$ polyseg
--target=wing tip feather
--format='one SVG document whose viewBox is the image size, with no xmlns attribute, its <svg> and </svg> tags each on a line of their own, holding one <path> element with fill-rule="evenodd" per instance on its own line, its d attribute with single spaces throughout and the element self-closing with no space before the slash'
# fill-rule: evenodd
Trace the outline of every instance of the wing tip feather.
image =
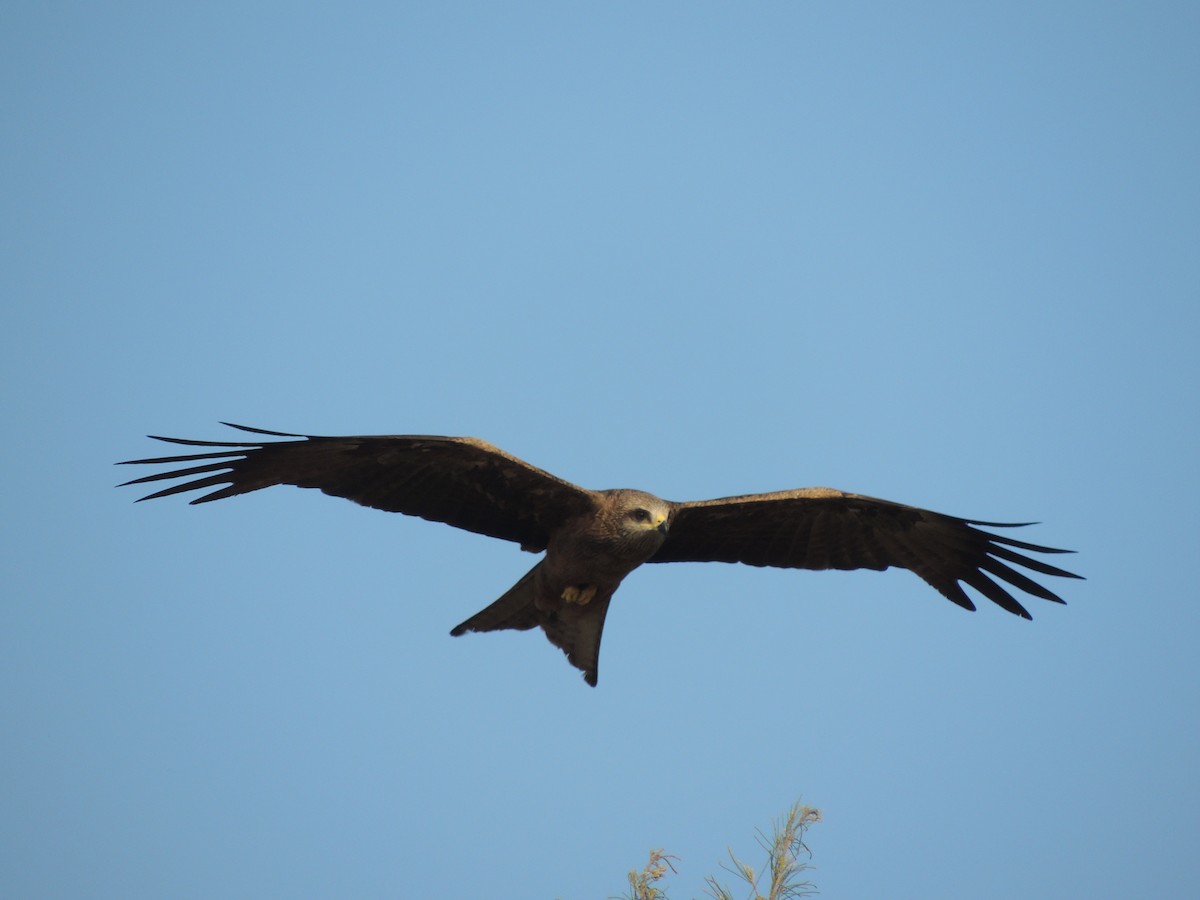
<svg viewBox="0 0 1200 900">
<path fill-rule="evenodd" d="M 277 431 L 242 425 L 230 422 L 222 421 L 219 424 L 249 433 L 281 437 L 306 438 L 311 438 L 312 436 L 301 434 Z"/>
</svg>

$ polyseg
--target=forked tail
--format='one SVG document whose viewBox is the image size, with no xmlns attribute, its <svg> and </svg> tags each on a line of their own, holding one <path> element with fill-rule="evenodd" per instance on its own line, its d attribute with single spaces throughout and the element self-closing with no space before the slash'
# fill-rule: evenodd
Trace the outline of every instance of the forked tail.
<svg viewBox="0 0 1200 900">
<path fill-rule="evenodd" d="M 534 576 L 540 566 L 540 561 L 505 593 L 490 605 L 453 628 L 450 633 L 454 637 L 470 632 L 487 632 L 499 630 L 528 630 L 540 624 L 539 614 L 534 603 Z"/>
<path fill-rule="evenodd" d="M 543 597 L 543 609 L 536 604 L 536 574 L 543 563 L 539 562 L 500 598 L 451 630 L 451 636 L 459 636 L 468 632 L 484 632 L 510 629 L 527 630 L 540 625 L 550 642 L 564 651 L 570 663 L 582 671 L 586 682 L 593 687 L 597 684 L 599 648 L 606 615 L 615 585 L 593 595 L 583 602 L 567 602 L 555 596 L 548 605 Z"/>
</svg>

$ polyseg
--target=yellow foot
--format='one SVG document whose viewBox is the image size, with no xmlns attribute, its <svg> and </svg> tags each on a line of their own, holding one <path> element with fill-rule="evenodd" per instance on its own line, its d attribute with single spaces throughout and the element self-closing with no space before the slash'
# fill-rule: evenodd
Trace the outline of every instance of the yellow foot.
<svg viewBox="0 0 1200 900">
<path fill-rule="evenodd" d="M 586 605 L 592 600 L 597 591 L 596 585 L 586 585 L 578 586 L 570 585 L 565 588 L 561 595 L 562 599 L 566 602 L 581 605 Z"/>
</svg>

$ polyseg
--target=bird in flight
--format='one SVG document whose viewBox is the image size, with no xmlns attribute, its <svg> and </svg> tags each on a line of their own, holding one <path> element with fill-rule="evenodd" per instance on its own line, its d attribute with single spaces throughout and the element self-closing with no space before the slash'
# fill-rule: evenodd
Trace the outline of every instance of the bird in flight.
<svg viewBox="0 0 1200 900">
<path fill-rule="evenodd" d="M 127 481 L 127 485 L 188 478 L 140 499 L 216 488 L 192 500 L 193 505 L 284 484 L 314 489 L 370 507 L 411 515 L 519 544 L 521 549 L 545 555 L 503 596 L 451 630 L 451 634 L 540 627 L 593 687 L 597 684 L 600 641 L 609 603 L 622 580 L 643 563 L 716 561 L 798 569 L 909 569 L 951 601 L 971 611 L 976 607 L 962 588 L 967 585 L 1012 614 L 1032 618 L 1010 590 L 1062 604 L 1063 599 L 1010 564 L 1049 576 L 1081 578 L 1025 553 L 1056 554 L 1070 552 L 1016 540 L 976 527 L 1009 528 L 1032 523 L 993 523 L 953 517 L 907 505 L 827 488 L 812 488 L 676 503 L 636 489 L 590 490 L 565 481 L 477 438 L 430 436 L 309 436 L 229 425 L 246 433 L 290 440 L 219 442 L 150 436 L 166 443 L 208 448 L 206 452 L 125 461 L 120 464 L 169 465 L 173 468 Z"/>
</svg>

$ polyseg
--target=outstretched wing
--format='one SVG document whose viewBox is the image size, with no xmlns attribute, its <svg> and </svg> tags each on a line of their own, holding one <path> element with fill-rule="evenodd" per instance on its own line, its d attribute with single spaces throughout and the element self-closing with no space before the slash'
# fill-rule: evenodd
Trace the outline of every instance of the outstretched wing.
<svg viewBox="0 0 1200 900">
<path fill-rule="evenodd" d="M 976 608 L 960 584 L 966 584 L 1008 611 L 1027 619 L 1032 616 L 1009 592 L 1008 585 L 1036 597 L 1060 603 L 1061 598 L 1007 563 L 1047 575 L 1072 578 L 1081 577 L 1013 550 L 1050 554 L 1072 552 L 1032 544 L 985 532 L 974 526 L 1009 527 L 1030 523 L 992 523 L 957 518 L 901 504 L 824 488 L 814 488 L 675 504 L 667 539 L 650 562 L 711 561 L 738 562 L 751 565 L 811 569 L 885 569 L 892 566 L 911 570 L 953 602 L 971 611 Z"/>
<path fill-rule="evenodd" d="M 214 442 L 151 436 L 169 443 L 216 449 L 196 454 L 131 460 L 121 464 L 181 464 L 185 466 L 134 479 L 124 484 L 139 484 L 178 478 L 191 479 L 140 498 L 151 499 L 187 491 L 217 488 L 191 501 L 199 504 L 280 484 L 312 488 L 374 508 L 422 517 L 488 536 L 518 542 L 525 550 L 543 551 L 551 533 L 564 520 L 596 508 L 595 494 L 547 473 L 483 441 L 466 437 L 412 436 L 368 436 L 334 437 L 297 435 L 233 425 L 244 432 L 299 440 L 260 442 Z"/>
</svg>

